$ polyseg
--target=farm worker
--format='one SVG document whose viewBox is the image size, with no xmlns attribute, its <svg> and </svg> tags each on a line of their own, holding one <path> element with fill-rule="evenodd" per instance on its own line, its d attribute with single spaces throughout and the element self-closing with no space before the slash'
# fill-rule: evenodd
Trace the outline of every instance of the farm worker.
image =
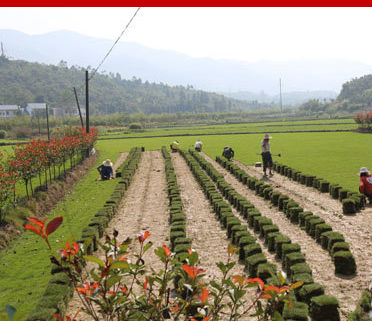
<svg viewBox="0 0 372 322">
<path fill-rule="evenodd" d="M 372 177 L 370 173 L 366 167 L 361 167 L 359 173 L 360 179 L 359 192 L 363 194 L 369 198 L 369 203 L 372 203 Z"/>
<path fill-rule="evenodd" d="M 174 141 L 173 141 L 171 145 L 170 146 L 170 147 L 172 151 L 173 152 L 177 152 L 179 148 L 179 142 L 180 141 L 176 140 Z"/>
<path fill-rule="evenodd" d="M 234 155 L 234 151 L 231 147 L 227 146 L 226 145 L 223 151 L 222 156 L 223 156 L 230 161 L 230 160 Z"/>
<path fill-rule="evenodd" d="M 202 148 L 202 141 L 201 143 L 200 139 L 197 139 L 194 145 L 195 150 L 199 152 L 201 152 Z"/>
<path fill-rule="evenodd" d="M 272 169 L 273 163 L 271 154 L 270 149 L 270 142 L 269 140 L 273 138 L 267 134 L 265 134 L 265 136 L 263 140 L 261 142 L 262 154 L 261 152 L 263 163 L 263 167 L 264 177 L 268 176 L 267 175 L 266 172 L 267 166 L 269 169 L 269 175 L 272 176 L 273 176 Z"/>
<path fill-rule="evenodd" d="M 98 168 L 97 166 L 97 169 L 101 176 L 101 180 L 107 180 L 112 179 L 114 175 L 112 165 L 113 167 L 112 161 L 111 163 L 110 159 L 106 159 Z"/>
</svg>

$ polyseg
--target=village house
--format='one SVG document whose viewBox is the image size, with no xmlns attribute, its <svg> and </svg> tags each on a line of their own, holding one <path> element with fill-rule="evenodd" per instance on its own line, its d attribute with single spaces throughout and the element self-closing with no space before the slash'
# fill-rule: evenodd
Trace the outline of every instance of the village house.
<svg viewBox="0 0 372 322">
<path fill-rule="evenodd" d="M 31 116 L 39 116 L 46 117 L 46 103 L 28 103 L 25 109 L 27 114 Z"/>
<path fill-rule="evenodd" d="M 3 118 L 7 118 L 15 116 L 18 113 L 22 111 L 18 105 L 0 105 L 0 117 Z"/>
<path fill-rule="evenodd" d="M 69 106 L 70 107 L 56 107 L 52 109 L 52 113 L 53 117 L 57 118 L 61 117 L 64 118 L 68 116 L 77 117 L 79 117 L 79 112 L 77 108 Z M 83 117 L 87 116 L 86 115 L 86 111 L 85 108 L 80 108 L 82 116 Z"/>
</svg>

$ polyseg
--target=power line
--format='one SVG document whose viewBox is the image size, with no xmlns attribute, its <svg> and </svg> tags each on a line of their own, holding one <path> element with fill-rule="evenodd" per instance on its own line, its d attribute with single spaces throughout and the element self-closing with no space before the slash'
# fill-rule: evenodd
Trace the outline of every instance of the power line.
<svg viewBox="0 0 372 322">
<path fill-rule="evenodd" d="M 90 80 L 93 78 L 100 67 L 112 51 L 113 49 L 116 45 L 125 32 L 128 28 L 135 17 L 140 9 L 142 8 L 140 7 L 138 7 L 136 11 L 119 36 L 108 52 L 98 66 L 93 72 L 89 79 Z"/>
<path fill-rule="evenodd" d="M 96 69 L 94 69 L 91 75 L 88 80 L 90 81 L 95 75 L 103 63 L 110 54 L 114 48 L 125 32 L 128 28 L 135 17 L 141 8 L 142 7 L 138 7 L 136 11 L 131 18 L 123 30 L 110 49 L 99 64 Z M 70 92 L 71 97 L 67 97 L 58 103 L 52 105 L 60 105 L 71 99 L 73 99 L 74 91 L 73 89 L 68 89 L 72 92 Z M 82 83 L 76 90 L 78 93 L 84 87 L 85 83 Z"/>
</svg>

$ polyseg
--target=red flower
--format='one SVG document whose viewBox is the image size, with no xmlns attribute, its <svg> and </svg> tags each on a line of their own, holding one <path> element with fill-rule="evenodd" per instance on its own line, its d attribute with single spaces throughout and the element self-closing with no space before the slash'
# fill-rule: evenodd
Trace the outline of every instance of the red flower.
<svg viewBox="0 0 372 322">
<path fill-rule="evenodd" d="M 260 284 L 259 285 L 260 290 L 263 290 L 264 286 L 264 282 L 259 278 L 250 278 L 246 280 L 245 284 L 252 283 Z"/>
<path fill-rule="evenodd" d="M 167 257 L 171 255 L 171 254 L 170 250 L 165 246 L 167 245 L 164 245 L 162 246 L 164 250 Z"/>
<path fill-rule="evenodd" d="M 71 248 L 70 245 L 69 241 L 67 241 L 66 246 L 67 247 L 61 250 L 58 250 L 58 253 L 60 253 L 62 258 L 66 257 L 68 258 L 72 255 L 76 255 L 79 251 L 79 247 L 77 243 L 78 242 L 74 242 L 74 243 Z"/>
<path fill-rule="evenodd" d="M 87 282 L 88 283 L 85 283 L 84 287 L 76 287 L 77 292 L 85 296 L 92 296 L 92 295 L 95 290 L 99 285 L 97 282 L 91 285 Z"/>
<path fill-rule="evenodd" d="M 148 236 L 149 238 L 150 234 L 148 231 L 143 232 L 145 233 L 137 234 L 138 241 L 141 243 L 143 243 L 147 238 Z"/>
<path fill-rule="evenodd" d="M 202 269 L 198 269 L 198 268 L 194 266 L 190 266 L 186 264 L 183 264 L 182 267 L 184 271 L 188 274 L 191 279 L 195 279 L 197 276 L 198 275 L 205 272 L 206 271 Z"/>
<path fill-rule="evenodd" d="M 148 278 L 146 277 L 143 287 L 144 291 L 147 287 L 148 281 Z"/>
</svg>

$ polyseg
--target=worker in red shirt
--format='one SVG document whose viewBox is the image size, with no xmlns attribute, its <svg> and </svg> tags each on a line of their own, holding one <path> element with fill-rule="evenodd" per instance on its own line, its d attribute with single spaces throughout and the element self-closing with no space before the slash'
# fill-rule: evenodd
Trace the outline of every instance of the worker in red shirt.
<svg viewBox="0 0 372 322">
<path fill-rule="evenodd" d="M 360 184 L 359 189 L 360 193 L 364 194 L 365 196 L 369 198 L 369 203 L 372 203 L 372 177 L 370 173 L 366 167 L 361 167 L 360 170 L 359 177 L 360 175 Z"/>
</svg>

